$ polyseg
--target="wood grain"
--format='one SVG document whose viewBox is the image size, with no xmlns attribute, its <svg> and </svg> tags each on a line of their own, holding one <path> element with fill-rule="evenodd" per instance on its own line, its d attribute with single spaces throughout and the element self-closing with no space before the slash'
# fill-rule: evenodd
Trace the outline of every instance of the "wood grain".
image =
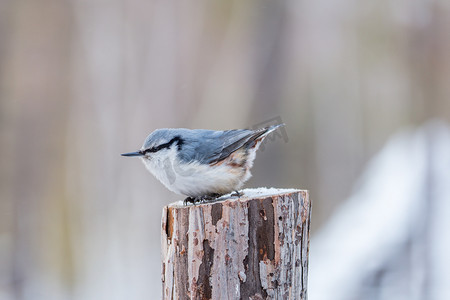
<svg viewBox="0 0 450 300">
<path fill-rule="evenodd" d="M 308 191 L 296 190 L 280 190 L 275 194 L 259 195 L 255 197 L 228 198 L 216 202 L 185 206 L 174 204 L 164 207 L 162 221 L 162 282 L 164 299 L 306 299 L 307 285 L 310 218 L 311 208 Z"/>
</svg>

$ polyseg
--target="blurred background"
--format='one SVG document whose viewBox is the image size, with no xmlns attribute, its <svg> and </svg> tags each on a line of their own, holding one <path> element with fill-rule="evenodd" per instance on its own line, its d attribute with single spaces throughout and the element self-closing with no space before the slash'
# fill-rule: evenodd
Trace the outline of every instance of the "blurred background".
<svg viewBox="0 0 450 300">
<path fill-rule="evenodd" d="M 247 128 L 276 119 L 286 123 L 287 139 L 275 139 L 258 154 L 248 187 L 270 186 L 310 189 L 313 206 L 309 292 L 312 299 L 449 299 L 450 273 L 450 221 L 450 137 L 448 123 L 450 116 L 450 2 L 446 0 L 310 1 L 237 0 L 199 1 L 118 0 L 0 0 L 0 299 L 156 299 L 160 293 L 160 218 L 163 205 L 183 198 L 168 191 L 147 172 L 140 161 L 118 156 L 122 153 L 137 150 L 151 130 L 164 127 L 179 127 L 217 129 Z"/>
</svg>

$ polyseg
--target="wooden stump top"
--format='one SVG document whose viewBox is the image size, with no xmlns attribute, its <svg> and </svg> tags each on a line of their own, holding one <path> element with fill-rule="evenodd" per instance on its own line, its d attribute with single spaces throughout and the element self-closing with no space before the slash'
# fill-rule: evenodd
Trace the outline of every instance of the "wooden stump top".
<svg viewBox="0 0 450 300">
<path fill-rule="evenodd" d="M 183 200 L 177 201 L 169 204 L 165 207 L 169 208 L 188 208 L 192 206 L 211 205 L 218 203 L 224 202 L 243 201 L 247 201 L 251 199 L 269 197 L 278 195 L 279 196 L 296 192 L 304 193 L 308 193 L 308 190 L 293 189 L 271 188 L 250 188 L 239 191 L 242 195 L 240 197 L 236 196 L 231 196 L 235 193 L 231 193 L 220 197 L 214 200 L 195 204 L 189 203 L 186 205 Z"/>
<path fill-rule="evenodd" d="M 164 207 L 162 219 L 162 265 L 163 299 L 259 299 L 271 298 L 288 299 L 306 299 L 306 287 L 309 241 L 310 203 L 308 191 L 292 189 L 260 189 L 245 189 L 242 196 L 224 196 L 215 201 L 193 205 L 184 205 L 182 200 Z"/>
</svg>

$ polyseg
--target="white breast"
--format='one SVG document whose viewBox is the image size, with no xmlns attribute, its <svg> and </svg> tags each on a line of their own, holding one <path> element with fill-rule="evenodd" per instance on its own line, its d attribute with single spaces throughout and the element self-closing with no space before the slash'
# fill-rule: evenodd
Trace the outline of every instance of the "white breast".
<svg viewBox="0 0 450 300">
<path fill-rule="evenodd" d="M 143 158 L 143 162 L 149 171 L 170 190 L 178 194 L 194 197 L 217 193 L 218 194 L 225 194 L 240 189 L 245 181 L 249 179 L 251 175 L 248 168 L 233 168 L 226 164 L 214 165 L 202 164 L 194 162 L 188 164 L 180 162 L 176 155 L 176 148 L 167 150 L 166 154 L 153 157 L 151 160 Z M 250 164 L 253 163 L 254 155 L 250 155 L 252 158 Z"/>
</svg>

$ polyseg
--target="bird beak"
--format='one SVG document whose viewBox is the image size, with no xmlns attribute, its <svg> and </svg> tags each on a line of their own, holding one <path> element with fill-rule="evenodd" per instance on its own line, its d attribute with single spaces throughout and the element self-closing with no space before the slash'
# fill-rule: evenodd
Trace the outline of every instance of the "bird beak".
<svg viewBox="0 0 450 300">
<path fill-rule="evenodd" d="M 143 156 L 144 154 L 140 151 L 135 151 L 137 152 L 133 152 L 121 154 L 121 156 L 133 157 L 134 156 Z"/>
</svg>

